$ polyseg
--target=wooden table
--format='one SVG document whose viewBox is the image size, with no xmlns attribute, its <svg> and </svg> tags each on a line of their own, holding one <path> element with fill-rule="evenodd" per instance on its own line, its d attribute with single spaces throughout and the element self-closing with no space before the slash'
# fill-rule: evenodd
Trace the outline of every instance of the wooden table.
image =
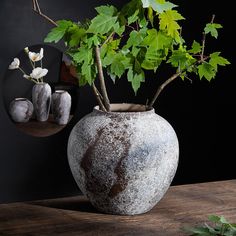
<svg viewBox="0 0 236 236">
<path fill-rule="evenodd" d="M 187 235 L 180 229 L 185 226 L 192 226 L 204 222 L 209 214 L 224 215 L 228 220 L 236 222 L 236 180 L 224 181 L 171 187 L 163 199 L 159 202 L 155 208 L 148 213 L 142 215 L 132 216 L 119 216 L 102 214 L 97 212 L 89 203 L 86 198 L 81 196 L 39 201 L 7 204 L 0 204 L 0 236 L 14 235 L 18 236 L 59 236 L 63 235 L 74 236 L 86 235 L 99 236 L 129 236 L 147 236 L 151 235 L 160 236 L 182 236 Z"/>
<path fill-rule="evenodd" d="M 23 132 L 29 135 L 37 137 L 45 137 L 53 135 L 57 133 L 63 129 L 67 125 L 59 125 L 56 123 L 55 122 L 52 114 L 50 114 L 48 120 L 44 122 L 40 122 L 34 119 L 33 119 L 28 122 L 24 123 L 15 123 L 16 127 Z M 70 115 L 68 123 L 70 122 L 73 117 L 73 115 Z"/>
</svg>

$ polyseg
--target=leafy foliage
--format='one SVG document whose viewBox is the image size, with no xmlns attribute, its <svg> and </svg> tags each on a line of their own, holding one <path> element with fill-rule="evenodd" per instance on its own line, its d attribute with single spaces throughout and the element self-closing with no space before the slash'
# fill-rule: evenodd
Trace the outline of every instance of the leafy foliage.
<svg viewBox="0 0 236 236">
<path fill-rule="evenodd" d="M 192 228 L 187 228 L 186 231 L 192 234 L 190 235 L 193 236 L 235 236 L 236 234 L 236 224 L 229 223 L 223 216 L 210 215 L 208 218 L 209 222 L 210 220 L 211 225 L 205 223 L 204 226 L 200 226 Z"/>
<path fill-rule="evenodd" d="M 188 47 L 181 35 L 181 29 L 180 22 L 185 19 L 176 9 L 177 6 L 171 2 L 164 0 L 132 0 L 128 3 L 119 11 L 116 7 L 109 5 L 102 5 L 96 8 L 97 15 L 92 19 L 83 23 L 77 23 L 67 20 L 62 20 L 57 22 L 58 26 L 52 29 L 50 33 L 46 36 L 45 42 L 53 42 L 58 43 L 61 39 L 65 42 L 67 49 L 66 53 L 72 58 L 73 63 L 77 70 L 79 81 L 81 86 L 87 84 L 92 85 L 98 74 L 95 57 L 95 48 L 97 45 L 100 49 L 102 66 L 106 71 L 108 75 L 114 82 L 123 76 L 127 78 L 136 94 L 142 83 L 145 82 L 145 70 L 152 70 L 155 74 L 162 63 L 167 63 L 172 66 L 183 80 L 186 77 L 191 73 L 198 75 L 200 79 L 204 78 L 210 82 L 215 77 L 219 66 L 224 66 L 230 64 L 228 60 L 222 57 L 219 52 L 214 52 L 209 55 L 203 55 L 205 47 L 197 41 L 193 41 L 192 46 Z M 205 34 L 217 38 L 219 29 L 223 27 L 219 24 L 211 22 L 206 25 L 204 29 Z"/>
<path fill-rule="evenodd" d="M 210 33 L 212 37 L 213 37 L 217 38 L 218 36 L 218 31 L 217 29 L 223 28 L 221 24 L 212 23 L 208 23 L 204 29 L 204 31 L 206 34 Z"/>
</svg>

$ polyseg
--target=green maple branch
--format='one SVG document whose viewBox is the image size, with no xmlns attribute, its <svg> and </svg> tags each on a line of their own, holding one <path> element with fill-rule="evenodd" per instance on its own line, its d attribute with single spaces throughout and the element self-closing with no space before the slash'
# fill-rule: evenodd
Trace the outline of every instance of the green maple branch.
<svg viewBox="0 0 236 236">
<path fill-rule="evenodd" d="M 207 33 L 203 32 L 202 44 L 201 59 L 203 62 L 204 60 L 204 54 L 206 43 L 206 34 Z M 211 24 L 214 22 L 215 16 L 216 15 L 212 15 Z"/>
<path fill-rule="evenodd" d="M 176 79 L 182 75 L 191 67 L 193 67 L 207 60 L 210 57 L 202 55 L 204 56 L 201 58 L 190 66 L 190 67 L 186 69 L 181 71 L 178 68 L 178 72 L 177 72 L 170 77 L 164 82 L 159 86 L 153 98 L 150 103 L 149 103 L 147 107 L 148 109 L 152 108 L 154 104 L 157 100 L 159 97 L 161 93 L 166 87 L 168 85 Z M 188 81 L 189 79 L 192 83 L 192 81 L 191 79 L 187 77 Z"/>
</svg>

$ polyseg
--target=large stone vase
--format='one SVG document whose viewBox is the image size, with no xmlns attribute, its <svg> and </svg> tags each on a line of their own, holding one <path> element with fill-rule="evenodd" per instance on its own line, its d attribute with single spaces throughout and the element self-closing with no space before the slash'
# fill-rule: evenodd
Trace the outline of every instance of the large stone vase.
<svg viewBox="0 0 236 236">
<path fill-rule="evenodd" d="M 84 117 L 74 127 L 70 135 L 68 145 L 68 158 L 70 167 L 74 177 L 80 189 L 88 198 L 94 207 L 100 211 L 106 213 L 124 215 L 133 215 L 147 212 L 157 204 L 167 191 L 175 175 L 178 163 L 179 149 L 178 140 L 175 132 L 171 125 L 163 118 L 155 113 L 154 109 L 146 111 L 146 107 L 142 105 L 126 104 L 113 104 L 111 107 L 112 112 L 104 112 L 95 107 L 93 112 Z"/>
<path fill-rule="evenodd" d="M 32 89 L 32 100 L 34 107 L 36 118 L 39 121 L 47 121 L 49 116 L 50 109 L 51 103 L 51 94 L 52 94 L 50 85 L 47 83 L 37 83 L 39 84 L 35 84 Z"/>
</svg>

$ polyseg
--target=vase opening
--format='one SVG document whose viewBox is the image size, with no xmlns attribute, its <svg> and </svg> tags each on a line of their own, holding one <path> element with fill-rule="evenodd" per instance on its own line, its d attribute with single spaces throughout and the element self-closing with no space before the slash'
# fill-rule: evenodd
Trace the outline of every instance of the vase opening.
<svg viewBox="0 0 236 236">
<path fill-rule="evenodd" d="M 121 103 L 116 103 L 118 104 L 111 104 L 110 107 L 110 113 L 138 113 L 154 111 L 154 109 L 153 108 L 149 108 L 145 105 L 139 104 Z M 99 106 L 97 106 L 93 109 L 103 112 L 99 109 Z"/>
<path fill-rule="evenodd" d="M 61 94 L 67 92 L 64 90 L 56 90 L 55 93 Z"/>
<path fill-rule="evenodd" d="M 18 101 L 27 101 L 27 99 L 25 98 L 16 98 L 13 100 Z"/>
</svg>

